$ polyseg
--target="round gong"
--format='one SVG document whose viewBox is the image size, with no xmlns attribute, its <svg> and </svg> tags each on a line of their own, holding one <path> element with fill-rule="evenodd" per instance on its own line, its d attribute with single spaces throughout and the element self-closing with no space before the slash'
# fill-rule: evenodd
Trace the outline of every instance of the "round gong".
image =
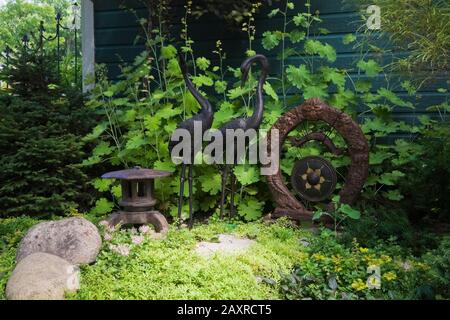
<svg viewBox="0 0 450 320">
<path fill-rule="evenodd" d="M 296 162 L 292 171 L 291 177 L 291 181 L 294 188 L 303 200 L 304 199 L 313 202 L 320 202 L 330 197 L 336 187 L 337 177 L 334 169 L 330 162 L 320 157 L 314 156 L 308 156 Z"/>
</svg>

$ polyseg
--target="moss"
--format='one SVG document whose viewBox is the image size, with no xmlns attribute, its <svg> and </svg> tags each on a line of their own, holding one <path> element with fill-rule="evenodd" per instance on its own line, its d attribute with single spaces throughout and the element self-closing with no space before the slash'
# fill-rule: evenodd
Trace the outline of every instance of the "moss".
<svg viewBox="0 0 450 320">
<path fill-rule="evenodd" d="M 81 290 L 68 298 L 75 299 L 277 299 L 281 297 L 275 287 L 269 286 L 259 281 L 261 277 L 279 278 L 279 271 L 290 271 L 300 257 L 300 248 L 298 240 L 303 231 L 291 229 L 289 237 L 283 236 L 281 240 L 278 233 L 282 227 L 279 223 L 269 226 L 255 223 L 231 225 L 223 222 L 215 222 L 195 227 L 192 231 L 171 229 L 167 238 L 162 241 L 146 240 L 139 246 L 131 245 L 130 256 L 124 257 L 111 251 L 106 243 L 95 264 L 83 267 Z M 221 232 L 242 236 L 251 234 L 257 243 L 246 251 L 226 256 L 216 255 L 209 259 L 203 258 L 195 254 L 193 250 L 198 241 L 214 241 Z M 130 231 L 119 231 L 111 242 L 117 244 L 130 244 Z"/>
<path fill-rule="evenodd" d="M 114 233 L 111 241 L 105 241 L 95 264 L 82 267 L 81 288 L 77 293 L 68 295 L 67 299 L 293 299 L 304 298 L 327 299 L 404 299 L 430 297 L 439 299 L 448 298 L 448 238 L 444 239 L 439 248 L 420 257 L 413 257 L 409 251 L 393 243 L 381 243 L 369 248 L 363 247 L 355 240 L 349 245 L 342 244 L 327 230 L 313 236 L 310 232 L 294 227 L 286 219 L 281 219 L 270 225 L 259 223 L 229 223 L 211 220 L 208 224 L 198 225 L 192 230 L 171 228 L 167 238 L 163 240 L 152 240 L 148 237 L 140 244 L 134 244 L 132 240 L 135 230 L 124 228 Z M 40 221 L 27 217 L 0 219 L 0 299 L 5 299 L 5 285 L 15 265 L 16 248 L 27 229 Z M 224 233 L 254 239 L 255 243 L 246 251 L 224 256 L 215 255 L 208 259 L 198 256 L 193 250 L 199 241 L 217 241 L 218 235 Z M 363 287 L 369 265 L 382 265 L 383 285 L 381 290 L 373 291 Z M 111 245 L 130 246 L 129 256 L 122 256 L 112 250 Z M 330 277 L 335 279 L 338 291 L 330 291 Z M 299 239 L 308 242 L 307 246 L 301 245 Z"/>
<path fill-rule="evenodd" d="M 5 300 L 5 287 L 15 265 L 16 248 L 25 233 L 30 227 L 39 222 L 39 220 L 24 216 L 4 219 L 0 219 L 0 300 Z"/>
</svg>

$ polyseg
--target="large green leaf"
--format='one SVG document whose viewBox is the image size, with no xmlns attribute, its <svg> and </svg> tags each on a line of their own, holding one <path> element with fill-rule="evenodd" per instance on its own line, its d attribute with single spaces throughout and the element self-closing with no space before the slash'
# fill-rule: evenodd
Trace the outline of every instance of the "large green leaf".
<svg viewBox="0 0 450 320">
<path fill-rule="evenodd" d="M 241 165 L 234 167 L 234 172 L 238 181 L 243 185 L 249 185 L 253 183 L 258 182 L 260 178 L 259 169 L 255 166 Z"/>
<path fill-rule="evenodd" d="M 346 204 L 342 204 L 339 209 L 341 213 L 345 214 L 347 216 L 352 219 L 356 220 L 360 218 L 361 215 L 359 211 L 355 209 L 353 209 L 350 205 Z"/>
<path fill-rule="evenodd" d="M 304 94 L 303 94 L 305 99 L 316 98 L 325 98 L 328 96 L 327 89 L 327 85 L 323 84 L 319 84 L 315 85 L 309 85 L 304 88 Z"/>
<path fill-rule="evenodd" d="M 299 89 L 303 89 L 305 86 L 311 82 L 311 75 L 309 71 L 306 67 L 305 65 L 301 65 L 298 67 L 291 65 L 287 68 L 286 72 L 287 78 L 292 84 L 293 85 Z"/>
<path fill-rule="evenodd" d="M 264 203 L 256 200 L 252 198 L 249 199 L 241 202 L 238 207 L 238 211 L 239 215 L 243 217 L 247 221 L 252 221 L 257 219 L 261 217 L 262 215 L 262 210 Z"/>
<path fill-rule="evenodd" d="M 324 44 L 321 42 L 317 40 L 310 40 L 312 39 L 305 41 L 305 45 L 304 48 L 306 53 L 312 55 L 316 54 L 323 58 L 324 58 L 329 62 L 334 62 L 336 59 L 336 52 L 334 48 L 330 45 L 328 43 Z"/>
<path fill-rule="evenodd" d="M 270 84 L 269 82 L 265 82 L 264 86 L 263 86 L 265 93 L 275 100 L 276 101 L 280 100 L 279 99 L 278 96 L 273 88 Z"/>
<path fill-rule="evenodd" d="M 276 47 L 279 43 L 281 39 L 281 33 L 277 32 L 275 32 L 267 31 L 263 33 L 262 46 L 263 44 L 264 49 L 269 50 L 270 50 Z"/>
<path fill-rule="evenodd" d="M 369 76 L 374 76 L 378 74 L 382 71 L 382 69 L 376 61 L 372 59 L 367 60 L 369 61 L 360 60 L 358 61 L 357 66 L 357 67 L 363 71 Z"/>
</svg>

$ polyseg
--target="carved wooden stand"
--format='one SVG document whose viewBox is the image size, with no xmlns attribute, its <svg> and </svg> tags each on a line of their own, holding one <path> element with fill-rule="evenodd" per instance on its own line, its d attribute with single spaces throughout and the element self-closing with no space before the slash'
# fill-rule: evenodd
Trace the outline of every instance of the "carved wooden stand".
<svg viewBox="0 0 450 320">
<path fill-rule="evenodd" d="M 289 133 L 304 121 L 323 121 L 336 130 L 343 138 L 347 145 L 347 151 L 351 159 L 351 164 L 348 170 L 345 184 L 339 194 L 342 203 L 351 204 L 356 200 L 361 190 L 368 175 L 369 153 L 368 143 L 357 123 L 352 120 L 352 118 L 338 109 L 330 107 L 317 98 L 313 98 L 306 101 L 301 105 L 287 112 L 272 126 L 271 130 L 279 130 L 279 151 Z M 299 221 L 306 220 L 311 221 L 313 215 L 312 211 L 306 209 L 302 203 L 295 197 L 287 187 L 283 178 L 279 167 L 276 173 L 267 177 L 269 187 L 277 207 L 272 214 L 273 218 L 286 216 Z M 334 154 L 342 154 L 342 150 L 336 148 L 332 142 L 321 132 L 313 132 L 301 139 L 295 140 L 291 140 L 295 145 L 300 146 L 309 141 L 314 140 L 323 142 L 326 147 Z M 270 147 L 271 131 L 268 134 L 268 143 L 269 153 L 271 152 Z"/>
</svg>

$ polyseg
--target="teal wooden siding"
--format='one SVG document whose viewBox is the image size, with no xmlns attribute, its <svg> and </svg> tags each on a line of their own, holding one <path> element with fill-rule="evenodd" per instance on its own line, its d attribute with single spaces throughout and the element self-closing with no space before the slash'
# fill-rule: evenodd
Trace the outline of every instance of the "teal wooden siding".
<svg viewBox="0 0 450 320">
<path fill-rule="evenodd" d="M 130 62 L 144 49 L 143 40 L 138 38 L 141 33 L 141 29 L 137 22 L 137 18 L 147 16 L 147 10 L 140 1 L 130 0 L 125 1 L 117 0 L 96 0 L 94 3 L 96 55 L 96 62 L 106 64 L 111 78 L 116 76 L 120 73 L 119 64 Z M 329 29 L 329 34 L 318 36 L 318 40 L 328 43 L 337 50 L 337 58 L 333 65 L 340 68 L 347 68 L 353 81 L 368 78 L 357 72 L 356 63 L 360 58 L 360 54 L 353 44 L 344 45 L 342 39 L 347 33 L 353 33 L 364 24 L 357 9 L 348 4 L 347 0 L 311 0 L 311 12 L 319 11 L 323 23 L 312 29 L 312 33 L 317 33 L 317 27 Z M 209 57 L 214 63 L 216 58 L 212 52 L 218 39 L 222 40 L 224 50 L 227 54 L 226 64 L 235 67 L 241 63 L 248 45 L 245 34 L 237 31 L 231 31 L 217 21 L 215 17 L 211 16 L 196 20 L 192 19 L 189 23 L 190 36 L 194 39 L 194 48 L 196 55 Z M 448 93 L 437 93 L 437 89 L 443 87 L 448 88 L 448 75 L 442 76 L 422 88 L 420 92 L 420 98 L 411 98 L 400 85 L 401 76 L 396 74 L 383 75 L 370 79 L 373 84 L 373 91 L 385 86 L 389 80 L 389 88 L 400 97 L 415 103 L 416 107 L 415 111 L 405 108 L 398 108 L 394 110 L 394 118 L 412 123 L 417 122 L 417 116 L 426 113 L 436 119 L 440 119 L 439 114 L 426 112 L 428 106 L 441 103 L 450 98 Z M 253 50 L 267 55 L 271 62 L 271 73 L 277 73 L 281 67 L 275 57 L 276 51 L 266 52 L 261 45 L 261 39 L 263 31 L 280 29 L 282 25 L 281 18 L 267 18 L 268 9 L 264 9 L 256 18 L 256 26 L 257 34 L 253 46 Z M 407 52 L 400 51 L 391 45 L 387 37 L 374 32 L 371 43 L 382 48 L 388 48 L 391 53 L 382 55 L 375 52 L 369 52 L 365 58 L 374 58 L 382 64 L 386 64 L 392 62 L 394 58 L 404 56 Z M 182 7 L 173 9 L 174 21 L 180 21 L 183 11 Z M 302 57 L 290 57 L 286 63 L 298 65 L 302 62 Z M 175 23 L 171 30 L 172 35 L 180 34 L 181 24 Z M 120 8 L 122 2 L 135 9 L 135 14 Z M 293 0 L 297 8 L 304 8 L 305 0 Z M 313 58 L 320 64 L 320 58 Z M 295 46 L 302 46 L 302 42 Z"/>
</svg>

